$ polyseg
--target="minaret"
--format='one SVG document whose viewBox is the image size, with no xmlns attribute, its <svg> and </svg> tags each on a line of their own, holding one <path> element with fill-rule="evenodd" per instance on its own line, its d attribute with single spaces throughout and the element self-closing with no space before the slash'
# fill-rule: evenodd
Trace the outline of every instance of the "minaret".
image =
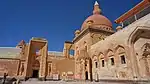
<svg viewBox="0 0 150 84">
<path fill-rule="evenodd" d="M 97 1 L 95 1 L 94 7 L 93 14 L 101 14 L 101 10 Z"/>
</svg>

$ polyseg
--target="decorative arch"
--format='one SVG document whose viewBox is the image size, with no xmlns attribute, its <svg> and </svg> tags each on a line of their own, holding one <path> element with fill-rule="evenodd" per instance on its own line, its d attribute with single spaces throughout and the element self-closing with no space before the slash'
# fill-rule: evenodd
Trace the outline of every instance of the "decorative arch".
<svg viewBox="0 0 150 84">
<path fill-rule="evenodd" d="M 115 49 L 114 53 L 118 54 L 125 53 L 125 48 L 123 46 L 119 45 L 118 44 L 115 48 Z"/>
<path fill-rule="evenodd" d="M 150 43 L 148 42 L 146 43 L 141 47 L 142 53 L 143 51 L 142 56 L 147 57 L 149 54 L 150 56 Z"/>
<path fill-rule="evenodd" d="M 123 48 L 124 49 L 126 48 L 122 45 L 118 45 L 115 47 L 115 51 L 114 51 L 115 53 L 118 48 Z"/>
<path fill-rule="evenodd" d="M 94 61 L 98 61 L 98 56 L 96 55 L 94 55 L 92 59 Z"/>
<path fill-rule="evenodd" d="M 140 34 L 144 33 L 144 31 L 148 31 L 146 30 L 150 31 L 150 27 L 142 26 L 137 26 L 129 36 L 128 41 L 127 39 L 127 44 L 130 45 L 131 45 L 136 41 Z"/>
<path fill-rule="evenodd" d="M 104 55 L 101 51 L 98 56 L 100 58 L 104 58 Z"/>
<path fill-rule="evenodd" d="M 96 50 L 95 53 L 94 51 L 92 55 L 91 53 L 91 58 L 92 60 L 94 56 L 97 56 L 98 58 L 99 54 Z"/>
<path fill-rule="evenodd" d="M 107 61 L 108 61 L 110 56 L 114 56 L 114 53 L 112 49 L 108 49 L 105 54 L 104 56 L 104 60 Z"/>
<path fill-rule="evenodd" d="M 106 57 L 107 56 L 103 54 L 105 53 L 100 52 L 98 56 L 99 64 L 100 69 L 105 66 L 106 62 L 105 63 Z"/>
<path fill-rule="evenodd" d="M 98 60 L 100 58 L 104 58 L 104 53 L 100 52 L 98 54 Z"/>
<path fill-rule="evenodd" d="M 94 54 L 95 55 L 92 55 L 91 59 L 92 59 L 96 57 L 98 57 L 98 56 Z"/>
<path fill-rule="evenodd" d="M 140 38 L 146 38 L 150 39 L 150 33 L 149 35 L 150 29 L 150 27 L 146 26 L 137 26 L 129 36 L 129 37 L 127 41 L 128 46 L 129 44 L 130 49 L 130 53 L 132 64 L 133 76 L 136 77 L 144 76 L 144 72 L 145 72 L 145 76 L 146 74 L 147 76 L 146 71 L 143 71 L 143 67 L 140 66 L 143 64 L 140 63 L 139 58 L 136 53 L 135 50 L 135 46 L 134 45 L 136 41 Z M 144 65 L 146 65 L 145 62 Z"/>
<path fill-rule="evenodd" d="M 114 55 L 114 54 L 113 50 L 109 49 L 106 51 L 106 55 L 107 57 L 113 55 Z"/>
</svg>

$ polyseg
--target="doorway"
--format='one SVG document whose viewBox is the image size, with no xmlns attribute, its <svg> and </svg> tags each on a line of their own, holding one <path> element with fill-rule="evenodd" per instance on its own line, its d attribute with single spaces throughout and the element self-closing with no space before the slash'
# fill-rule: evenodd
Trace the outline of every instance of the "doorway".
<svg viewBox="0 0 150 84">
<path fill-rule="evenodd" d="M 39 70 L 33 70 L 32 78 L 38 78 Z"/>
<path fill-rule="evenodd" d="M 85 80 L 88 80 L 88 72 L 86 70 L 85 75 Z"/>
</svg>

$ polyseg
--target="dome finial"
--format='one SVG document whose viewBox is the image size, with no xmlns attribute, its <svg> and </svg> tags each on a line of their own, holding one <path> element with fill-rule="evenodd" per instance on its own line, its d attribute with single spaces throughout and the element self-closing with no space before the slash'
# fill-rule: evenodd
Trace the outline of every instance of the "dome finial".
<svg viewBox="0 0 150 84">
<path fill-rule="evenodd" d="M 95 1 L 95 5 L 99 5 L 97 1 Z"/>
<path fill-rule="evenodd" d="M 101 14 L 101 9 L 99 7 L 98 1 L 95 1 L 94 7 L 93 14 Z"/>
</svg>

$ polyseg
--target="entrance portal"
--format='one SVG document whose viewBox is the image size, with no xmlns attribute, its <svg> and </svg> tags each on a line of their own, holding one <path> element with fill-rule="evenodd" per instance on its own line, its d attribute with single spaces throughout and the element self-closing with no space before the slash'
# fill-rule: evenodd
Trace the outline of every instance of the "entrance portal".
<svg viewBox="0 0 150 84">
<path fill-rule="evenodd" d="M 85 80 L 88 80 L 88 72 L 86 70 L 85 75 Z"/>
<path fill-rule="evenodd" d="M 38 78 L 38 76 L 39 70 L 33 70 L 32 78 Z"/>
<path fill-rule="evenodd" d="M 48 50 L 48 41 L 46 39 L 40 38 L 32 38 L 30 41 L 28 48 L 29 49 L 27 53 L 27 60 L 25 68 L 26 72 L 25 73 L 27 77 L 35 77 L 44 78 L 46 75 L 46 66 L 47 62 Z M 36 51 L 38 50 L 39 52 Z M 33 72 L 32 74 L 30 73 Z"/>
</svg>

